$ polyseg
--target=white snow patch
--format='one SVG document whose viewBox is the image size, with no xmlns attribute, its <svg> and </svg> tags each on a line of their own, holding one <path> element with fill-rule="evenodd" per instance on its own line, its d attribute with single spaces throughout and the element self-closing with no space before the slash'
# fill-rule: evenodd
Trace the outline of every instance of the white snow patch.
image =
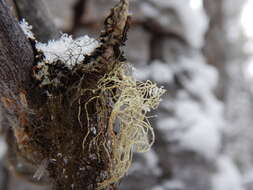
<svg viewBox="0 0 253 190">
<path fill-rule="evenodd" d="M 155 152 L 152 149 L 148 152 L 144 153 L 144 155 L 143 155 L 146 161 L 146 162 L 145 166 L 149 168 L 147 169 L 149 169 L 156 175 L 161 175 L 161 171 L 162 172 L 158 165 L 158 163 L 159 161 L 157 156 Z"/>
<path fill-rule="evenodd" d="M 142 81 L 147 79 L 150 78 L 151 71 L 149 66 L 144 66 L 140 68 L 135 68 L 133 71 L 133 77 L 137 79 L 137 80 L 141 80 Z"/>
<path fill-rule="evenodd" d="M 94 39 L 89 37 L 86 35 L 75 40 L 73 40 L 72 36 L 68 36 L 67 34 L 63 34 L 60 39 L 55 41 L 55 40 L 50 41 L 47 43 L 38 43 L 36 44 L 36 48 L 44 53 L 46 62 L 51 63 L 55 62 L 56 60 L 60 60 L 64 62 L 67 66 L 71 67 L 79 63 L 84 60 L 84 55 L 89 55 L 99 46 L 99 42 Z"/>
<path fill-rule="evenodd" d="M 173 117 L 167 116 L 169 117 L 160 118 L 157 124 L 159 129 L 160 129 L 168 140 L 177 140 L 181 148 L 193 151 L 201 155 L 207 159 L 214 159 L 219 154 L 221 147 L 222 130 L 225 123 L 223 116 L 223 103 L 217 99 L 213 92 L 218 82 L 218 73 L 212 66 L 205 64 L 205 60 L 199 56 L 194 56 L 192 57 L 181 57 L 180 62 L 173 64 L 168 64 L 167 63 L 170 77 L 167 79 L 169 83 L 174 74 L 172 73 L 178 74 L 179 79 L 182 83 L 184 88 L 177 92 L 176 98 L 168 99 L 161 104 L 161 108 L 173 113 Z M 155 64 L 153 70 L 167 70 L 165 68 L 161 69 L 159 64 Z M 153 76 L 157 72 L 152 71 L 149 75 Z"/>
<path fill-rule="evenodd" d="M 168 63 L 164 63 L 160 61 L 153 61 L 150 65 L 139 68 L 137 68 L 133 71 L 133 75 L 136 79 L 140 80 L 144 80 L 151 79 L 159 83 L 170 83 L 173 78 L 173 73 L 169 64 Z"/>
<path fill-rule="evenodd" d="M 242 177 L 239 171 L 233 162 L 230 158 L 225 156 L 221 156 L 218 160 L 217 162 L 218 168 L 218 173 L 214 175 L 212 180 L 213 190 L 246 190 L 244 189 L 242 184 L 243 182 Z"/>
<path fill-rule="evenodd" d="M 190 89 L 190 90 L 195 92 L 198 93 L 206 94 L 214 90 L 217 85 L 218 81 L 218 74 L 217 70 L 213 66 L 206 64 L 204 58 L 200 56 L 196 56 L 191 58 L 187 57 L 181 57 L 180 61 L 181 67 L 175 68 L 178 69 L 182 69 L 182 67 L 186 70 L 190 72 L 192 76 L 192 80 L 187 80 L 187 79 L 184 81 Z"/>
<path fill-rule="evenodd" d="M 200 153 L 208 159 L 214 159 L 218 154 L 220 149 L 221 143 L 221 135 L 220 131 L 215 128 L 217 127 L 212 124 L 214 123 L 207 123 L 209 122 L 209 118 L 205 118 L 205 116 L 204 115 L 201 119 L 201 115 L 200 115 L 198 120 L 194 123 L 192 127 L 189 128 L 187 132 L 183 134 L 180 138 L 180 145 L 184 148 Z"/>
<path fill-rule="evenodd" d="M 208 18 L 203 8 L 202 4 L 202 0 L 193 0 L 189 1 L 181 0 L 149 0 L 147 1 L 151 2 L 161 9 L 171 8 L 175 9 L 178 14 L 184 28 L 184 34 L 186 38 L 189 42 L 194 48 L 202 48 L 205 40 L 204 37 L 206 31 L 208 27 Z M 160 20 L 161 23 L 164 23 L 164 20 L 166 20 L 165 24 L 168 24 L 170 22 L 169 15 L 164 15 L 164 14 L 157 16 L 154 10 L 152 10 L 145 5 L 143 9 L 145 14 L 155 16 L 156 19 Z M 166 16 L 166 19 L 163 17 Z"/>
<path fill-rule="evenodd" d="M 152 190 L 169 190 L 167 189 L 175 190 L 173 189 L 178 190 L 185 189 L 185 185 L 181 182 L 176 180 L 168 180 L 164 182 L 160 185 L 153 187 Z"/>
<path fill-rule="evenodd" d="M 25 19 L 22 19 L 19 24 L 20 24 L 20 26 L 22 30 L 26 36 L 28 38 L 35 39 L 33 32 L 30 30 L 32 30 L 32 26 L 27 23 Z"/>
<path fill-rule="evenodd" d="M 159 83 L 168 82 L 172 80 L 173 76 L 173 74 L 168 64 L 160 62 L 161 61 L 154 61 L 150 66 L 150 70 L 153 80 L 154 80 Z"/>
<path fill-rule="evenodd" d="M 161 14 L 160 13 L 157 9 L 146 2 L 145 2 L 141 4 L 141 10 L 145 15 L 145 16 L 153 18 L 153 17 L 157 17 Z"/>
<path fill-rule="evenodd" d="M 140 155 L 143 159 L 141 161 L 137 161 L 133 162 L 133 163 L 129 171 L 128 170 L 128 174 L 131 174 L 140 171 L 143 173 L 149 174 L 151 173 L 156 176 L 162 175 L 161 174 L 161 169 L 158 165 L 159 160 L 158 159 L 157 155 L 151 148 L 151 150 L 147 152 Z"/>
</svg>

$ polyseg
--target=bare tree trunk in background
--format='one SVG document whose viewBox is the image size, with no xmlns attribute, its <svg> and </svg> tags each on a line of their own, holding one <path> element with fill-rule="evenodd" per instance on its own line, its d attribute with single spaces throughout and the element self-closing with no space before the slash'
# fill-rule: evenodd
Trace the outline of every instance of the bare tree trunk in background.
<svg viewBox="0 0 253 190">
<path fill-rule="evenodd" d="M 228 74 L 226 68 L 227 61 L 226 56 L 226 51 L 227 53 L 226 46 L 227 48 L 226 38 L 225 23 L 224 6 L 224 0 L 216 1 L 209 0 L 205 0 L 203 1 L 205 10 L 210 20 L 209 21 L 209 28 L 206 34 L 206 42 L 204 47 L 203 50 L 208 63 L 214 66 L 218 69 L 220 77 L 219 82 L 219 84 L 217 88 L 217 95 L 221 100 L 225 100 L 226 92 L 227 92 Z"/>
</svg>

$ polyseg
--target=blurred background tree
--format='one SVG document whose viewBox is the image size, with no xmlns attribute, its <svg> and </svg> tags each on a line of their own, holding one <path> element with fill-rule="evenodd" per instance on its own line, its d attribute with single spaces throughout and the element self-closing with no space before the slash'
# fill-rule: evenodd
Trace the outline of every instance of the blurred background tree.
<svg viewBox="0 0 253 190">
<path fill-rule="evenodd" d="M 252 0 L 130 0 L 133 18 L 126 49 L 126 55 L 135 68 L 132 73 L 140 80 L 150 79 L 165 87 L 168 91 L 159 109 L 152 121 L 156 134 L 156 141 L 151 151 L 142 155 L 135 155 L 133 165 L 127 176 L 121 182 L 120 189 L 127 190 L 253 190 L 253 138 L 252 133 L 253 109 L 252 78 L 253 74 L 252 53 L 252 29 L 250 25 Z M 14 12 L 20 19 L 25 18 L 34 28 L 34 32 L 40 34 L 40 42 L 59 37 L 58 29 L 77 37 L 86 33 L 96 38 L 102 26 L 102 22 L 107 10 L 113 6 L 117 0 L 34 0 L 8 0 Z M 42 188 L 24 182 L 8 173 L 5 168 L 1 166 L 0 190 L 7 190 L 36 190 Z"/>
</svg>

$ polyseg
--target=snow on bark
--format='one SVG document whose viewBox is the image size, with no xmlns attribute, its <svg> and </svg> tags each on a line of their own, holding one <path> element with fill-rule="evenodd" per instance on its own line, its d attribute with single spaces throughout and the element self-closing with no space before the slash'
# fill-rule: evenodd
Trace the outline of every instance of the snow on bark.
<svg viewBox="0 0 253 190">
<path fill-rule="evenodd" d="M 72 37 L 66 34 L 63 34 L 60 39 L 56 40 L 49 41 L 48 43 L 38 43 L 36 44 L 36 48 L 40 51 L 44 53 L 45 57 L 45 61 L 49 63 L 49 64 L 55 62 L 56 60 L 60 60 L 66 64 L 66 66 L 70 67 L 70 68 L 77 64 L 79 64 L 83 61 L 85 57 L 83 56 L 88 55 L 89 55 L 99 46 L 99 42 L 96 40 L 86 35 L 74 40 Z"/>
</svg>

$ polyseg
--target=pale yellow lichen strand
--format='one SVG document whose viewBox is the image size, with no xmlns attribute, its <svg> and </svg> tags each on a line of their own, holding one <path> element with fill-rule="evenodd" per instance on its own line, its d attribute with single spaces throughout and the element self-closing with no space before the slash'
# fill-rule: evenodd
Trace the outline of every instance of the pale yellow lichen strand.
<svg viewBox="0 0 253 190">
<path fill-rule="evenodd" d="M 153 129 L 148 121 L 146 114 L 151 109 L 155 109 L 158 105 L 160 101 L 160 97 L 164 94 L 165 90 L 156 86 L 156 85 L 149 81 L 145 82 L 141 82 L 137 81 L 130 76 L 125 74 L 126 66 L 122 65 L 114 70 L 99 81 L 98 88 L 102 93 L 100 94 L 113 94 L 112 89 L 117 89 L 118 93 L 112 99 L 116 100 L 110 116 L 108 129 L 112 140 L 112 153 L 110 157 L 110 178 L 99 184 L 99 189 L 102 189 L 112 183 L 116 182 L 123 177 L 131 165 L 133 150 L 140 152 L 145 152 L 149 150 L 154 141 L 154 133 Z M 118 129 L 117 134 L 114 130 L 116 123 L 117 120 Z M 101 97 L 102 99 L 109 97 Z"/>
</svg>

